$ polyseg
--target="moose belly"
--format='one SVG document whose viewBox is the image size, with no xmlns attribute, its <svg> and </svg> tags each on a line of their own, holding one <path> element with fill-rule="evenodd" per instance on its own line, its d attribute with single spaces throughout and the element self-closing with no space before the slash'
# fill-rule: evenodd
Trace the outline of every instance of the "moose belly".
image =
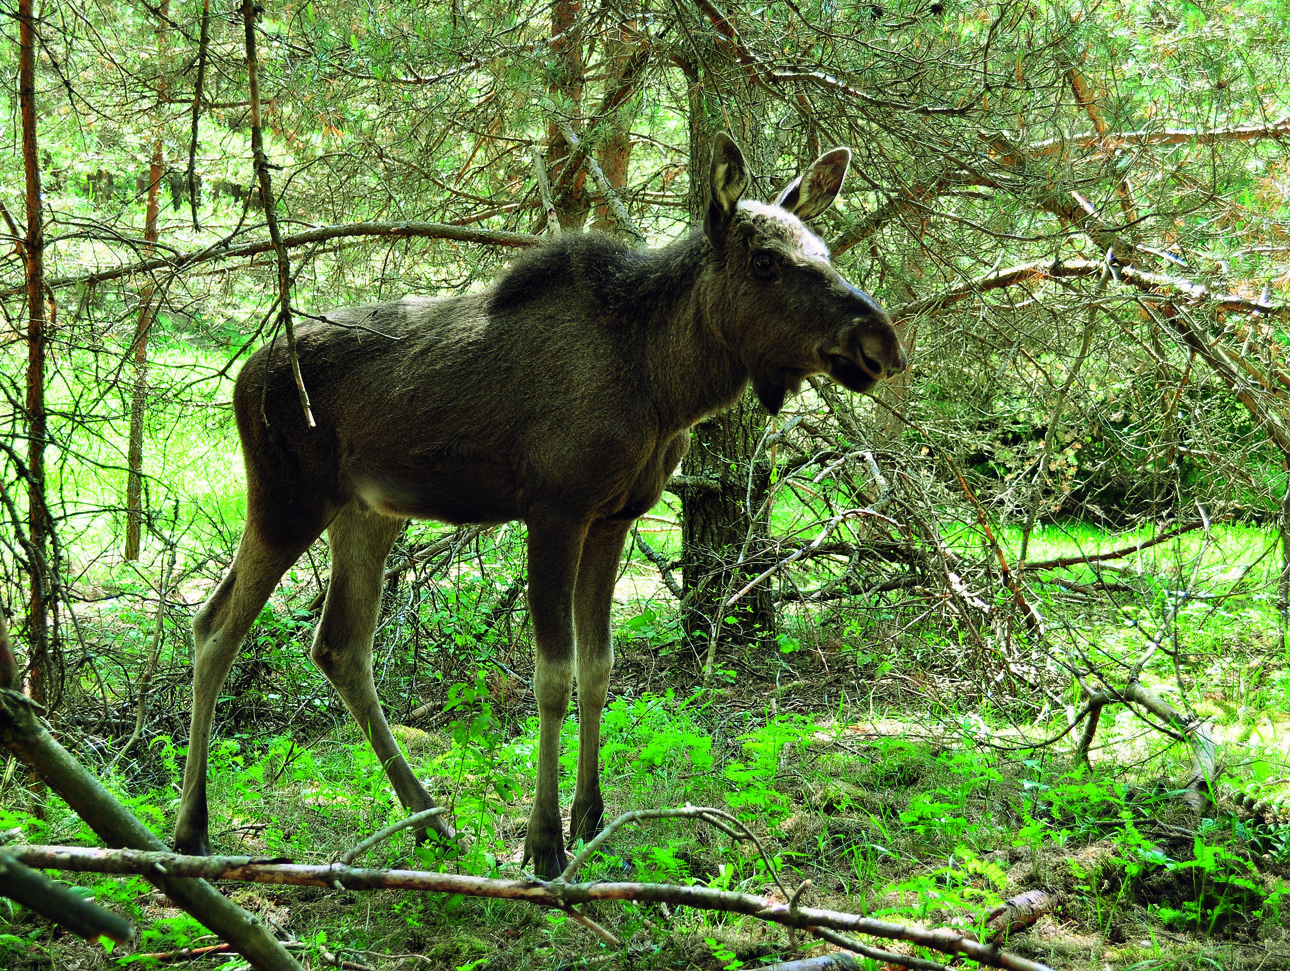
<svg viewBox="0 0 1290 971">
<path fill-rule="evenodd" d="M 364 478 L 356 480 L 354 491 L 369 507 L 386 515 L 415 519 L 429 519 L 457 525 L 471 523 L 493 524 L 519 518 L 512 484 L 477 473 L 457 473 L 439 469 L 435 474 L 424 477 L 402 477 Z"/>
</svg>

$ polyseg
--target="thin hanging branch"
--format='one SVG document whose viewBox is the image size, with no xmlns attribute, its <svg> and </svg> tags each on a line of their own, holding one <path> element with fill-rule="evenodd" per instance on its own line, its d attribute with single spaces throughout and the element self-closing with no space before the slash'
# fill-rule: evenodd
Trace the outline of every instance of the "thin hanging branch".
<svg viewBox="0 0 1290 971">
<path fill-rule="evenodd" d="M 574 150 L 582 153 L 585 165 L 621 230 L 639 246 L 644 246 L 646 242 L 645 235 L 634 222 L 624 205 L 597 162 L 582 146 L 582 142 L 567 123 L 559 122 L 558 126 L 565 139 Z"/>
<path fill-rule="evenodd" d="M 254 0 L 242 0 L 242 14 L 244 23 L 252 135 L 252 149 L 261 202 L 277 263 L 279 291 L 279 318 L 285 331 L 292 372 L 307 425 L 312 428 L 316 425 L 300 369 L 290 302 L 291 276 L 289 258 L 276 218 L 269 163 L 264 149 L 258 79 L 258 60 L 255 35 L 255 18 L 258 8 Z"/>
<path fill-rule="evenodd" d="M 198 134 L 209 42 L 210 0 L 203 0 L 203 4 L 199 43 L 197 55 L 197 68 L 194 91 L 190 141 L 186 174 L 186 188 L 189 195 L 193 229 L 200 230 L 198 215 L 198 196 L 196 180 L 196 155 L 198 144 Z"/>
<path fill-rule="evenodd" d="M 1071 364 L 1051 410 L 1034 479 L 1034 486 L 1030 500 L 1030 505 L 1022 532 L 1020 548 L 1016 558 L 1018 573 L 1023 572 L 1031 538 L 1039 513 L 1044 485 L 1052 455 L 1059 422 L 1063 415 L 1068 396 L 1077 379 L 1090 350 L 1099 309 L 1096 298 L 1089 302 L 1080 348 Z M 1109 252 L 1095 291 L 1099 297 L 1112 277 Z"/>
<path fill-rule="evenodd" d="M 547 232 L 552 238 L 560 238 L 563 233 L 563 228 L 560 224 L 552 194 L 552 190 L 545 162 L 544 153 L 540 146 L 535 146 L 533 159 L 534 173 L 544 212 Z"/>
<path fill-rule="evenodd" d="M 164 623 L 170 592 L 170 584 L 176 564 L 177 548 L 176 541 L 172 538 L 167 541 L 167 556 L 158 593 L 158 604 L 150 652 L 139 680 L 135 725 L 130 736 L 114 757 L 109 768 L 113 769 L 129 754 L 140 738 L 146 721 L 151 681 L 156 670 L 163 641 Z M 176 504 L 176 518 L 179 511 Z"/>
</svg>

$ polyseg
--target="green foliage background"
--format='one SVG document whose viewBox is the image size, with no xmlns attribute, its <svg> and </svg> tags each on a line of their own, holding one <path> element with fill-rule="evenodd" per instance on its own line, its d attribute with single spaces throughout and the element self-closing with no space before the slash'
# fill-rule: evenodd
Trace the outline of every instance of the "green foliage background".
<svg viewBox="0 0 1290 971">
<path fill-rule="evenodd" d="M 695 105 L 713 106 L 731 129 L 765 132 L 754 192 L 765 199 L 825 148 L 850 145 L 855 161 L 841 201 L 819 224 L 845 274 L 891 309 L 911 349 L 911 371 L 870 398 L 848 399 L 824 384 L 801 396 L 761 440 L 774 465 L 772 559 L 811 549 L 769 577 L 784 626 L 773 648 L 719 650 L 703 694 L 704 645 L 685 644 L 658 563 L 675 568 L 679 498 L 671 496 L 639 526 L 619 604 L 620 680 L 606 717 L 606 769 L 619 806 L 720 801 L 765 829 L 790 863 L 854 906 L 924 919 L 1001 894 L 985 856 L 1005 842 L 1072 856 L 1037 863 L 1108 949 L 1146 925 L 1217 941 L 1237 923 L 1250 941 L 1284 932 L 1279 882 L 1248 896 L 1252 853 L 1285 861 L 1283 814 L 1239 808 L 1190 821 L 1182 843 L 1146 826 L 1169 813 L 1152 778 L 1185 776 L 1186 746 L 1116 716 L 1099 772 L 1072 765 L 1070 745 L 993 758 L 976 745 L 1006 732 L 1023 748 L 1064 727 L 1097 683 L 1121 683 L 1134 668 L 1180 710 L 1218 725 L 1231 786 L 1274 807 L 1286 750 L 1287 344 L 1290 4 L 783 1 L 757 5 L 582 3 L 568 35 L 551 36 L 564 4 L 265 3 L 257 34 L 264 131 L 282 232 L 314 236 L 292 247 L 293 305 L 302 318 L 341 303 L 480 288 L 511 254 L 500 235 L 548 228 L 534 167 L 542 161 L 567 224 L 620 233 L 585 165 L 567 165 L 563 121 L 604 166 L 631 149 L 613 190 L 652 244 L 685 232 Z M 61 0 L 39 9 L 38 103 L 51 343 L 48 501 L 56 522 L 64 725 L 163 833 L 186 725 L 190 615 L 226 567 L 242 524 L 241 474 L 227 395 L 239 360 L 275 330 L 276 278 L 265 227 L 253 180 L 243 26 L 233 7 L 213 8 L 201 49 L 202 4 Z M 457 531 L 422 523 L 400 542 L 377 646 L 377 680 L 410 750 L 452 797 L 480 873 L 506 868 L 532 760 L 521 527 Z M 220 707 L 222 797 L 235 813 L 272 818 L 263 846 L 298 855 L 395 815 L 379 771 L 304 657 L 326 555 L 319 547 L 296 566 L 254 630 Z M 0 597 L 18 635 L 31 564 L 25 541 L 21 158 L 16 90 L 0 90 L 9 125 L 0 173 L 11 242 L 0 264 L 0 499 Z M 760 887 L 765 865 L 743 850 L 670 829 L 607 862 L 654 877 Z M 121 560 L 133 349 L 144 286 L 160 297 L 148 354 L 143 557 Z M 715 968 L 781 951 L 695 922 L 677 957 Z M 145 256 L 146 169 L 158 139 L 167 163 L 156 257 Z M 115 762 L 138 705 L 138 674 L 159 644 L 143 746 Z M 857 757 L 848 727 L 889 711 L 911 719 Z M 523 947 L 556 965 L 572 929 L 541 925 Z M 1195 529 L 1134 554 L 1095 558 L 1194 523 Z M 202 183 L 194 220 L 181 178 L 190 156 Z M 165 946 L 180 946 L 196 932 L 182 921 L 156 926 Z M 0 69 L 16 76 L 16 24 L 7 20 Z M 494 951 L 475 941 L 440 961 L 452 968 Z M 436 916 L 403 902 L 398 921 L 434 925 Z M 32 813 L 14 808 L 12 823 L 45 838 Z M 56 812 L 48 839 L 79 836 Z M 1116 961 L 1174 960 L 1122 947 Z M 13 950 L 45 932 L 15 925 Z M 930 743 L 915 730 L 927 720 L 945 731 Z M 643 940 L 658 915 L 632 915 Z M 291 798 L 315 808 L 285 820 Z"/>
</svg>

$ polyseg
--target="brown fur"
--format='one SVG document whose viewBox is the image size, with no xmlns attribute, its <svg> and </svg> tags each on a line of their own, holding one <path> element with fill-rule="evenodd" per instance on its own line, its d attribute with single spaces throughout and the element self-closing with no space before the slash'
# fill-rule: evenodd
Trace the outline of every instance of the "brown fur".
<svg viewBox="0 0 1290 971">
<path fill-rule="evenodd" d="M 206 760 L 214 704 L 240 643 L 282 574 L 325 529 L 329 534 L 334 567 L 312 656 L 337 689 L 383 761 L 401 802 L 412 811 L 434 805 L 397 748 L 371 682 L 371 647 L 385 557 L 404 517 L 479 524 L 524 519 L 529 531 L 529 602 L 536 643 L 535 691 L 540 714 L 539 773 L 525 848 L 539 874 L 553 878 L 565 866 L 558 797 L 558 739 L 577 673 L 581 746 L 569 834 L 588 839 L 602 824 L 598 758 L 600 719 L 612 664 L 610 606 L 616 570 L 629 522 L 654 506 L 685 450 L 691 424 L 733 402 L 749 382 L 773 414 L 810 374 L 824 373 L 855 392 L 906 366 L 902 346 L 884 311 L 831 268 L 825 245 L 802 224 L 834 201 L 850 157 L 844 148 L 827 153 L 773 205 L 739 201 L 747 182 L 742 154 L 723 136 L 714 151 L 711 205 L 703 231 L 658 250 L 637 251 L 599 236 L 573 236 L 524 254 L 487 291 L 444 299 L 413 298 L 340 310 L 299 332 L 299 361 L 318 427 L 307 429 L 281 342 L 255 353 L 240 373 L 233 397 L 248 479 L 248 521 L 234 564 L 195 621 L 195 674 L 192 731 L 175 843 L 183 851 L 207 853 Z"/>
</svg>

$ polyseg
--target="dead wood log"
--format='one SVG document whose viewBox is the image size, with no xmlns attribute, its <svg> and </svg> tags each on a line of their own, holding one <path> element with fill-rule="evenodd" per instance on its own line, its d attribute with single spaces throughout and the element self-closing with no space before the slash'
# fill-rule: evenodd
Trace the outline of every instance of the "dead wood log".
<svg viewBox="0 0 1290 971">
<path fill-rule="evenodd" d="M 66 887 L 54 882 L 42 873 L 26 866 L 5 852 L 0 851 L 0 894 L 57 923 L 68 930 L 88 940 L 106 937 L 118 943 L 127 943 L 133 939 L 134 929 L 129 922 L 85 899 Z"/>
<path fill-rule="evenodd" d="M 985 939 L 989 943 L 998 943 L 1004 940 L 1012 933 L 1031 926 L 1041 917 L 1051 912 L 1060 901 L 1060 896 L 1043 889 L 1033 889 L 1007 899 L 1004 903 L 994 909 L 987 918 L 987 931 Z"/>
<path fill-rule="evenodd" d="M 1189 744 L 1192 757 L 1192 773 L 1181 788 L 1179 798 L 1192 810 L 1199 813 L 1212 801 L 1211 789 L 1220 771 L 1217 761 L 1217 745 L 1204 719 L 1178 711 L 1134 678 L 1120 688 L 1106 686 L 1096 689 L 1086 688 L 1090 697 L 1085 710 L 1088 719 L 1076 752 L 1076 759 L 1085 765 L 1089 763 L 1089 750 L 1096 733 L 1102 707 L 1117 702 L 1138 705 L 1164 723 L 1165 730 L 1179 741 Z"/>
<path fill-rule="evenodd" d="M 0 690 L 0 742 L 39 774 L 108 845 L 164 853 L 166 845 L 107 792 L 92 775 L 53 738 L 39 719 L 39 706 L 17 691 Z M 203 880 L 185 879 L 154 863 L 139 872 L 210 930 L 234 945 L 258 971 L 303 971 L 299 965 L 273 936 L 261 920 L 230 901 Z"/>
</svg>

